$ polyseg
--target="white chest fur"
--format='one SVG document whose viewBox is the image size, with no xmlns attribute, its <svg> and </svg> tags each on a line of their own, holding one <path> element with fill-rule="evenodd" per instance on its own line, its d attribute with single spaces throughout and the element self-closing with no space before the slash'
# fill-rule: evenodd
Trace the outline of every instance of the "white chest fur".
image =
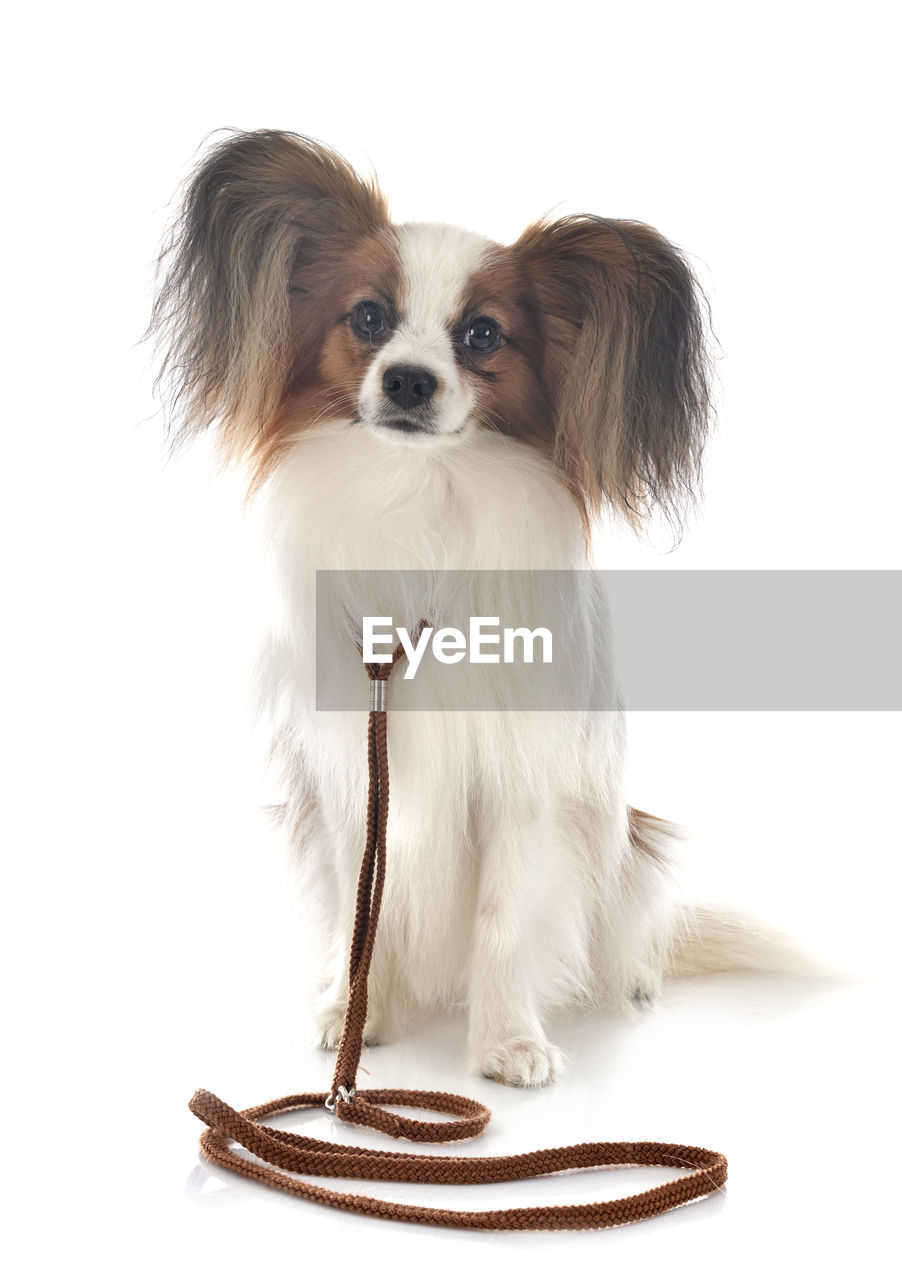
<svg viewBox="0 0 902 1280">
<path fill-rule="evenodd" d="M 416 711 L 417 699 L 432 693 L 417 675 L 417 682 L 392 681 L 389 742 L 392 785 L 388 883 L 372 977 L 371 1035 L 387 1034 L 399 1006 L 471 1004 L 471 1037 L 481 1038 L 472 1013 L 482 970 L 514 969 L 505 984 L 515 1021 L 526 1016 L 518 1006 L 539 1010 L 597 997 L 602 986 L 619 1001 L 624 977 L 598 965 L 599 922 L 623 893 L 627 811 L 621 795 L 622 723 L 618 713 Z M 261 667 L 261 692 L 273 720 L 288 796 L 287 808 L 306 875 L 309 898 L 320 903 L 325 957 L 322 1035 L 330 1040 L 330 1019 L 340 1019 L 346 953 L 364 822 L 367 683 L 349 633 L 335 635 L 347 680 L 360 686 L 360 711 L 317 712 L 315 675 L 316 569 L 577 569 L 585 566 L 585 536 L 578 509 L 552 469 L 535 451 L 488 432 L 429 452 L 391 445 L 347 424 L 331 424 L 302 440 L 270 485 L 264 501 L 278 572 L 278 608 Z M 423 614 L 411 600 L 401 605 L 415 620 Z M 489 1001 L 482 1020 L 502 1017 Z"/>
</svg>

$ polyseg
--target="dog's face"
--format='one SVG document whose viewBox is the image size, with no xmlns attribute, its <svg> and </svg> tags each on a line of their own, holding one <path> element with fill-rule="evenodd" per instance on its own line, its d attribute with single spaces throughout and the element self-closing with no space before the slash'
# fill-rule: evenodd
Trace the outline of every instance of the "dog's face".
<svg viewBox="0 0 902 1280">
<path fill-rule="evenodd" d="M 394 263 L 388 279 L 376 280 L 367 297 L 353 303 L 346 314 L 347 325 L 330 339 L 351 347 L 359 368 L 356 420 L 377 430 L 424 444 L 471 430 L 483 398 L 480 385 L 498 376 L 491 359 L 508 340 L 494 311 L 500 312 L 499 301 L 480 296 L 479 271 L 492 246 L 472 233 L 442 226 L 410 225 L 389 232 Z"/>
<path fill-rule="evenodd" d="M 440 447 L 478 429 L 496 429 L 526 436 L 552 417 L 541 379 L 542 343 L 537 308 L 530 298 L 528 281 L 511 251 L 463 229 L 437 224 L 410 224 L 386 227 L 352 252 L 328 302 L 320 352 L 315 367 L 300 379 L 296 391 L 302 398 L 313 385 L 340 398 L 340 413 L 356 424 L 400 445 L 423 449 Z M 311 304 L 318 310 L 324 303 L 298 287 L 295 304 L 299 335 L 310 323 L 303 313 Z"/>
<path fill-rule="evenodd" d="M 155 324 L 170 337 L 167 365 L 189 431 L 218 420 L 226 451 L 249 460 L 254 482 L 261 483 L 300 434 L 328 421 L 377 435 L 394 448 L 444 450 L 477 431 L 499 431 L 538 449 L 554 462 L 587 515 L 605 501 L 632 518 L 656 501 L 670 507 L 691 489 L 705 433 L 708 407 L 704 334 L 696 282 L 683 257 L 649 226 L 585 216 L 535 224 L 509 247 L 445 224 L 392 224 L 383 196 L 330 150 L 294 135 L 263 131 L 232 137 L 206 157 L 190 184 L 181 219 L 163 256 L 169 269 L 155 309 Z"/>
</svg>

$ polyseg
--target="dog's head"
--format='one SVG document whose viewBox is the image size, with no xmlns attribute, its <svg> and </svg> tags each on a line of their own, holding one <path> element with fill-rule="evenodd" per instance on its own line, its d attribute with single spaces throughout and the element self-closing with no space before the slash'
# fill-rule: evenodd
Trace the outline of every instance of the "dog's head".
<svg viewBox="0 0 902 1280">
<path fill-rule="evenodd" d="M 305 138 L 273 130 L 234 135 L 207 154 L 188 185 L 182 212 L 162 256 L 163 278 L 153 320 L 167 347 L 165 366 L 184 433 L 218 422 L 225 451 L 250 462 L 254 484 L 264 480 L 299 433 L 333 420 L 406 448 L 445 449 L 474 431 L 497 431 L 524 441 L 552 458 L 588 515 L 605 501 L 633 520 L 655 503 L 673 511 L 692 492 L 708 421 L 708 387 L 701 294 L 686 259 L 654 230 L 642 224 L 582 215 L 532 224 L 513 245 L 501 246 L 473 233 L 440 224 L 392 224 L 384 196 L 334 152 Z"/>
</svg>

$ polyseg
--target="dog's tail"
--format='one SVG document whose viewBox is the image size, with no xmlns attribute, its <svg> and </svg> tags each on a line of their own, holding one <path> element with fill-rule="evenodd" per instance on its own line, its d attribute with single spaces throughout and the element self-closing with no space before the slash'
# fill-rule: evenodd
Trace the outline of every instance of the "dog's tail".
<svg viewBox="0 0 902 1280">
<path fill-rule="evenodd" d="M 677 909 L 665 961 L 665 973 L 667 977 L 683 978 L 718 972 L 741 970 L 774 972 L 807 977 L 836 976 L 836 970 L 797 939 L 760 921 L 728 909 L 681 904 Z"/>
<path fill-rule="evenodd" d="M 659 936 L 657 951 L 659 973 L 666 978 L 684 978 L 713 973 L 741 970 L 780 973 L 808 977 L 843 977 L 840 970 L 790 935 L 762 922 L 728 908 L 694 905 L 679 902 L 668 909 L 666 925 Z M 629 836 L 632 847 L 643 863 L 667 869 L 672 866 L 673 846 L 684 838 L 679 827 L 645 812 L 629 808 Z"/>
</svg>

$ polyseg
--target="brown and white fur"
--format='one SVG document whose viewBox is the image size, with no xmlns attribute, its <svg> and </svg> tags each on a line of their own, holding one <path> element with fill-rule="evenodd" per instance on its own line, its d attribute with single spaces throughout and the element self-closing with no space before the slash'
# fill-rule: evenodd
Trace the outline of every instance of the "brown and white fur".
<svg viewBox="0 0 902 1280">
<path fill-rule="evenodd" d="M 334 1047 L 343 1019 L 348 947 L 364 820 L 366 712 L 316 712 L 314 683 L 315 569 L 577 569 L 587 565 L 587 531 L 604 508 L 638 522 L 656 505 L 673 513 L 693 491 L 709 415 L 702 301 L 687 260 L 655 231 L 643 224 L 583 216 L 533 224 L 509 247 L 445 224 L 392 224 L 383 195 L 329 149 L 294 134 L 264 131 L 233 135 L 207 154 L 192 179 L 167 249 L 154 323 L 168 346 L 164 368 L 185 433 L 216 424 L 225 456 L 246 466 L 251 489 L 265 508 L 281 590 L 261 673 L 286 792 L 284 812 L 322 928 L 317 1040 Z M 372 969 L 368 1040 L 397 1035 L 410 1008 L 467 1007 L 471 1067 L 510 1084 L 538 1085 L 555 1078 L 562 1056 L 544 1032 L 548 1014 L 575 1004 L 632 1008 L 656 994 L 665 975 L 737 964 L 777 968 L 781 960 L 749 931 L 679 904 L 671 889 L 668 824 L 631 808 L 623 793 L 624 733 L 621 713 L 465 713 L 450 707 L 391 717 L 390 874 Z M 391 695 L 407 708 L 431 694 L 426 671 L 414 685 L 395 680 Z M 335 635 L 349 682 L 362 680 L 352 639 Z M 604 635 L 603 600 L 586 603 L 589 634 Z M 420 601 L 383 609 L 418 620 Z"/>
</svg>

